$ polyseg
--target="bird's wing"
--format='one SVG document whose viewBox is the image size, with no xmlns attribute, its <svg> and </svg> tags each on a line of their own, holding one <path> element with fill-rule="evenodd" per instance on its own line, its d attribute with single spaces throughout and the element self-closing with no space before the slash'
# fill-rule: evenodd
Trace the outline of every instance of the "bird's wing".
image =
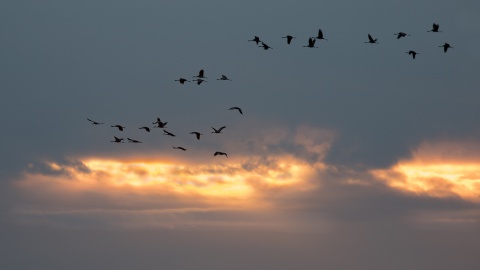
<svg viewBox="0 0 480 270">
<path fill-rule="evenodd" d="M 218 130 L 219 132 L 223 130 L 223 129 L 227 127 L 225 126 L 222 127 L 218 129 L 220 130 Z"/>
</svg>

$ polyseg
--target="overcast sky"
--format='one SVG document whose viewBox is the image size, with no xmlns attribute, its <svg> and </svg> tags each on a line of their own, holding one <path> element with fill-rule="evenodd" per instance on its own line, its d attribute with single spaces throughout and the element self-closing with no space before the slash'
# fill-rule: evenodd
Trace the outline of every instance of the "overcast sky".
<svg viewBox="0 0 480 270">
<path fill-rule="evenodd" d="M 480 93 L 480 2 L 476 1 L 209 1 L 5 1 L 0 2 L 0 73 L 2 129 L 0 140 L 0 240 L 1 267 L 11 269 L 231 269 L 478 269 L 480 245 Z M 193 79 L 202 68 L 207 79 L 200 85 L 190 81 L 182 85 L 176 79 Z M 153 127 L 157 117 L 168 123 L 166 129 L 176 137 L 165 136 L 162 129 Z M 327 40 L 317 40 L 314 48 L 306 48 L 309 38 L 316 36 L 320 28 Z M 273 49 L 265 50 L 250 40 L 256 35 Z M 438 33 L 430 32 L 433 22 L 441 25 Z M 380 44 L 366 44 L 370 33 Z M 226 127 L 221 134 L 212 134 L 212 128 Z M 283 37 L 288 35 L 296 37 L 289 46 Z M 447 42 L 453 47 L 444 54 L 442 45 Z M 127 127 L 123 132 L 110 126 L 118 124 Z M 125 143 L 111 143 L 115 136 L 124 139 Z M 410 35 L 397 40 L 397 32 L 404 32 Z M 415 59 L 406 53 L 412 49 L 418 53 Z M 212 156 L 217 151 L 227 152 L 228 156 Z M 127 143 L 127 138 L 139 140 L 141 144 Z M 231 81 L 216 80 L 224 73 Z M 86 118 L 106 124 L 94 126 Z M 228 108 L 239 106 L 244 115 Z M 198 141 L 191 131 L 203 133 Z M 151 132 L 139 129 L 143 125 L 152 128 Z M 184 152 L 171 146 L 187 148 Z"/>
</svg>

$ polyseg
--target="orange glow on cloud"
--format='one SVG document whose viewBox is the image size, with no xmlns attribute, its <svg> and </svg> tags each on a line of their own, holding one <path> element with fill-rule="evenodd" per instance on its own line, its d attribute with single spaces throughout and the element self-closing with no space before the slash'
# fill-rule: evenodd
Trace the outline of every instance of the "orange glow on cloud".
<svg viewBox="0 0 480 270">
<path fill-rule="evenodd" d="M 467 143 L 454 143 L 450 142 L 446 143 L 424 143 L 414 153 L 412 159 L 401 161 L 390 169 L 371 171 L 375 176 L 383 180 L 390 186 L 397 189 L 418 194 L 424 194 L 435 197 L 446 197 L 457 196 L 467 200 L 476 201 L 480 201 L 480 153 L 475 151 L 480 147 Z"/>
</svg>

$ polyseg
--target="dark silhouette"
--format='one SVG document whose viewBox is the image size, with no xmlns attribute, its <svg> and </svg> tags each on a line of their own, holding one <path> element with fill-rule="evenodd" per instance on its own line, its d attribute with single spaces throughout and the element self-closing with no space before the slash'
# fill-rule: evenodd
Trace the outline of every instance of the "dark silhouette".
<svg viewBox="0 0 480 270">
<path fill-rule="evenodd" d="M 420 53 L 418 53 L 412 50 L 409 51 L 405 53 L 409 53 L 407 54 L 412 55 L 412 58 L 415 59 L 416 55 Z"/>
<path fill-rule="evenodd" d="M 125 140 L 123 138 L 119 138 L 115 136 L 114 137 L 114 141 L 110 141 L 112 142 L 119 143 L 124 143 L 121 141 Z"/>
<path fill-rule="evenodd" d="M 103 123 L 97 122 L 92 120 L 88 118 L 86 119 L 89 121 L 94 125 L 100 125 L 105 123 Z"/>
<path fill-rule="evenodd" d="M 398 32 L 400 33 L 393 34 L 397 36 L 397 39 L 399 39 L 403 37 L 409 36 L 411 35 L 403 32 Z"/>
<path fill-rule="evenodd" d="M 255 37 L 251 40 L 247 40 L 249 41 L 253 41 L 256 42 L 257 45 L 261 42 L 259 37 L 257 36 L 253 36 Z"/>
<path fill-rule="evenodd" d="M 142 142 L 137 140 L 131 139 L 127 137 L 128 142 L 131 143 L 142 143 Z"/>
<path fill-rule="evenodd" d="M 232 107 L 227 110 L 238 110 L 240 113 L 241 114 L 243 115 L 243 113 L 241 109 L 242 108 L 236 107 Z"/>
<path fill-rule="evenodd" d="M 171 146 L 175 149 L 186 151 L 186 149 L 185 148 L 180 146 L 177 147 Z"/>
<path fill-rule="evenodd" d="M 179 83 L 183 85 L 185 82 L 189 82 L 187 79 L 181 78 L 174 81 L 179 81 Z"/>
<path fill-rule="evenodd" d="M 369 33 L 368 36 L 369 41 L 364 43 L 379 44 L 377 41 L 377 39 L 374 39 Z"/>
<path fill-rule="evenodd" d="M 158 125 L 154 128 L 165 128 L 168 122 L 162 122 L 159 117 L 157 117 L 157 121 L 155 122 L 153 122 L 153 124 L 157 124 Z"/>
<path fill-rule="evenodd" d="M 148 132 L 150 132 L 150 128 L 145 126 L 138 129 L 143 129 L 147 131 Z"/>
<path fill-rule="evenodd" d="M 449 48 L 454 48 L 448 43 L 443 43 L 445 44 L 438 47 L 443 47 L 444 53 L 446 53 Z"/>
<path fill-rule="evenodd" d="M 201 69 L 198 74 L 197 76 L 192 76 L 194 77 L 202 79 L 206 79 L 206 77 L 204 75 L 204 71 L 205 70 Z"/>
<path fill-rule="evenodd" d="M 192 81 L 196 81 L 197 85 L 199 85 L 203 82 L 205 81 L 205 82 L 207 81 L 200 78 L 194 80 Z"/>
<path fill-rule="evenodd" d="M 119 129 L 119 131 L 123 131 L 126 127 L 119 125 L 113 125 L 110 127 L 115 127 Z"/>
<path fill-rule="evenodd" d="M 175 135 L 172 133 L 171 133 L 164 129 L 163 132 L 164 130 L 164 135 L 166 135 L 174 137 L 177 135 Z"/>
<path fill-rule="evenodd" d="M 204 135 L 198 132 L 190 132 L 190 134 L 192 134 L 196 135 L 197 140 L 200 140 L 200 136 L 202 135 Z"/>
<path fill-rule="evenodd" d="M 292 39 L 296 38 L 290 35 L 288 35 L 281 38 L 286 38 L 287 40 L 287 44 L 291 44 Z"/>
<path fill-rule="evenodd" d="M 214 156 L 221 155 L 223 155 L 227 157 L 228 159 L 228 155 L 226 153 L 217 151 L 217 152 L 214 153 Z"/>
<path fill-rule="evenodd" d="M 439 30 L 439 24 L 433 23 L 432 28 L 433 29 L 426 32 L 442 32 L 440 31 Z"/>
<path fill-rule="evenodd" d="M 312 37 L 310 37 L 308 41 L 308 45 L 307 46 L 303 46 L 303 47 L 314 48 L 319 48 L 315 46 L 314 47 L 316 40 L 316 39 Z"/>
<path fill-rule="evenodd" d="M 212 127 L 212 129 L 215 130 L 211 133 L 220 134 L 223 129 L 227 127 L 225 126 L 224 126 L 218 129 L 216 129 Z"/>
<path fill-rule="evenodd" d="M 321 29 L 319 29 L 318 32 L 316 39 L 327 40 L 328 42 L 328 39 L 325 39 L 323 33 Z"/>
<path fill-rule="evenodd" d="M 261 46 L 258 47 L 263 47 L 264 50 L 272 49 L 274 49 L 265 43 L 263 41 Z"/>
<path fill-rule="evenodd" d="M 230 79 L 226 76 L 225 75 L 221 75 L 221 78 L 217 79 L 218 80 L 226 80 L 231 81 L 231 79 Z"/>
</svg>

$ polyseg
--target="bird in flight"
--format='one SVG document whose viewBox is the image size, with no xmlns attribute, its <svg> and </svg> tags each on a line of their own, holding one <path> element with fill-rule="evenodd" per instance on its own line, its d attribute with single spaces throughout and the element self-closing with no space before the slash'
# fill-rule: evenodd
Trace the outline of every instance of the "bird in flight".
<svg viewBox="0 0 480 270">
<path fill-rule="evenodd" d="M 403 32 L 399 32 L 395 34 L 393 34 L 397 36 L 397 39 L 399 39 L 403 37 L 409 36 L 411 35 Z"/>
<path fill-rule="evenodd" d="M 201 69 L 198 74 L 198 75 L 192 77 L 194 77 L 202 79 L 206 79 L 206 77 L 204 75 L 204 71 L 205 70 Z"/>
<path fill-rule="evenodd" d="M 369 33 L 368 36 L 369 41 L 364 43 L 379 44 L 377 41 L 379 39 L 374 39 Z"/>
<path fill-rule="evenodd" d="M 266 44 L 267 43 L 261 42 L 262 44 L 262 45 L 258 47 L 263 47 L 264 50 L 273 49 L 273 48 Z"/>
<path fill-rule="evenodd" d="M 257 36 L 253 36 L 255 37 L 251 40 L 247 40 L 249 41 L 253 41 L 256 42 L 257 45 L 261 42 L 259 37 Z"/>
<path fill-rule="evenodd" d="M 244 115 L 243 114 L 243 113 L 241 109 L 242 108 L 236 107 L 232 107 L 227 110 L 238 110 L 240 114 Z"/>
<path fill-rule="evenodd" d="M 148 132 L 150 132 L 150 128 L 145 126 L 138 129 L 143 129 Z"/>
<path fill-rule="evenodd" d="M 126 127 L 119 125 L 113 125 L 110 127 L 115 127 L 119 129 L 119 131 L 123 131 Z"/>
<path fill-rule="evenodd" d="M 407 52 L 406 53 L 410 55 L 411 55 L 414 60 L 416 56 L 416 55 L 420 53 L 418 53 L 412 50 L 411 50 Z"/>
<path fill-rule="evenodd" d="M 287 40 L 287 44 L 291 44 L 292 39 L 296 38 L 290 35 L 288 35 L 281 38 L 286 38 Z"/>
<path fill-rule="evenodd" d="M 97 122 L 92 120 L 88 118 L 86 119 L 89 121 L 94 125 L 100 125 L 105 123 L 103 123 Z"/>
<path fill-rule="evenodd" d="M 440 31 L 439 30 L 439 24 L 433 23 L 432 28 L 431 30 L 427 31 L 428 32 L 442 32 Z"/>
<path fill-rule="evenodd" d="M 192 134 L 196 135 L 197 140 L 200 140 L 200 136 L 202 135 L 204 135 L 198 132 L 190 132 L 190 134 Z"/>
<path fill-rule="evenodd" d="M 218 151 L 214 153 L 214 156 L 221 155 L 223 155 L 227 157 L 228 159 L 228 155 L 224 152 L 220 152 Z"/>
<path fill-rule="evenodd" d="M 164 130 L 164 135 L 166 135 L 174 137 L 177 135 L 175 135 L 172 133 L 171 133 L 164 129 L 163 132 Z"/>
<path fill-rule="evenodd" d="M 205 82 L 207 81 L 200 78 L 193 80 L 196 81 L 197 85 L 199 85 L 203 82 L 205 81 Z"/>
<path fill-rule="evenodd" d="M 190 82 L 188 80 L 183 78 L 180 78 L 174 81 L 177 81 L 181 84 L 183 85 L 185 82 Z"/>
<path fill-rule="evenodd" d="M 223 81 L 227 80 L 231 81 L 231 79 L 230 79 L 225 75 L 221 75 L 221 78 L 217 79 L 218 80 L 225 80 Z"/>
<path fill-rule="evenodd" d="M 329 39 L 325 39 L 323 33 L 321 29 L 319 29 L 318 32 L 316 39 L 327 40 Z"/>
<path fill-rule="evenodd" d="M 127 137 L 129 143 L 141 143 L 143 142 L 133 139 L 131 139 Z"/>
<path fill-rule="evenodd" d="M 315 46 L 316 39 L 312 37 L 310 37 L 308 41 L 308 45 L 307 46 L 303 46 L 303 47 L 314 48 L 319 48 Z"/>
<path fill-rule="evenodd" d="M 114 141 L 110 141 L 112 142 L 119 143 L 124 143 L 121 141 L 125 140 L 123 138 L 119 138 L 115 136 L 114 137 Z"/>
<path fill-rule="evenodd" d="M 212 127 L 212 129 L 215 130 L 211 133 L 220 134 L 223 129 L 227 127 L 225 126 L 224 126 L 218 129 L 216 129 Z"/>
<path fill-rule="evenodd" d="M 443 47 L 444 53 L 446 53 L 449 48 L 454 48 L 448 43 L 443 43 L 445 44 L 438 47 Z"/>
<path fill-rule="evenodd" d="M 182 150 L 182 151 L 186 151 L 186 148 L 179 146 L 177 147 L 171 146 L 175 149 Z"/>
<path fill-rule="evenodd" d="M 153 124 L 157 124 L 156 128 L 165 128 L 168 122 L 162 122 L 159 117 L 157 117 L 157 121 L 155 122 L 153 122 Z"/>
</svg>

